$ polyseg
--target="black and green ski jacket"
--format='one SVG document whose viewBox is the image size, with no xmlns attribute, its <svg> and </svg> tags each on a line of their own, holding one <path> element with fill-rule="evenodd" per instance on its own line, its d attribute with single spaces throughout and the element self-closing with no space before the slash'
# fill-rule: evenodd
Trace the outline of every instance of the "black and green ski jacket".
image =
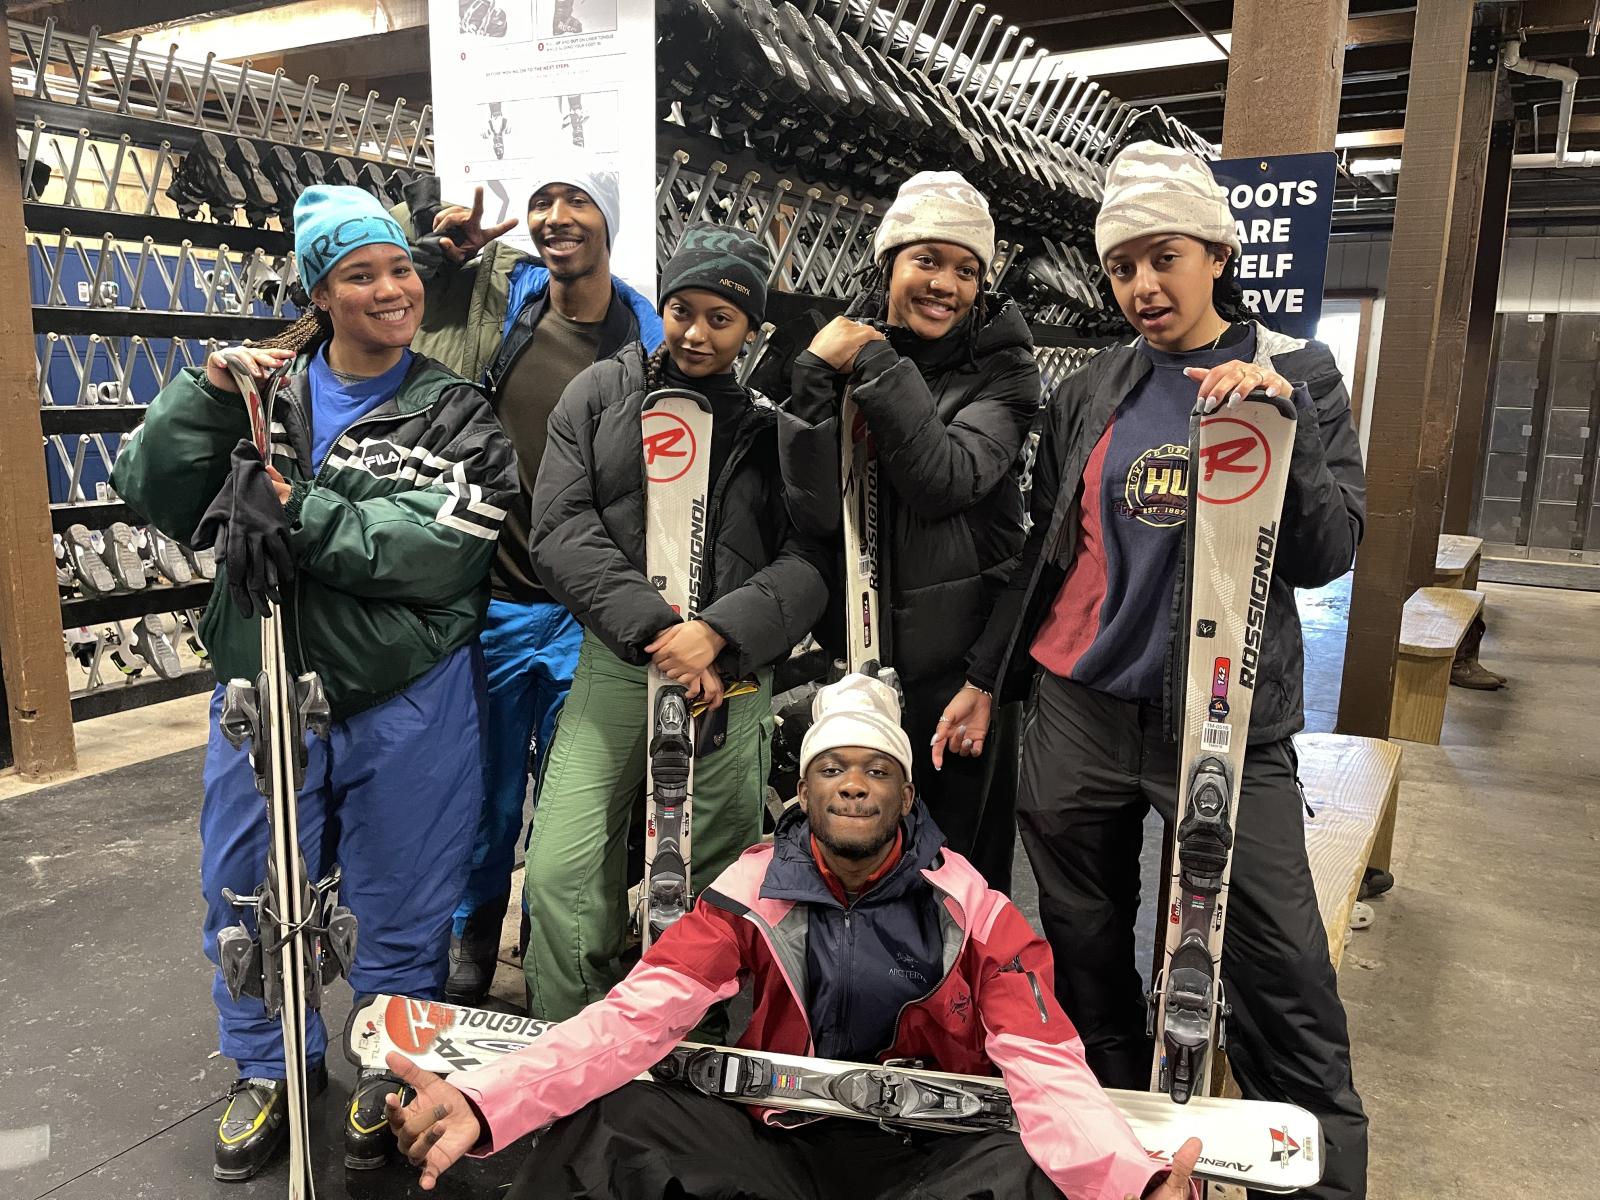
<svg viewBox="0 0 1600 1200">
<path fill-rule="evenodd" d="M 426 357 L 418 354 L 396 394 L 347 428 L 331 447 L 320 469 L 313 474 L 308 359 L 302 355 L 279 391 L 272 416 L 272 463 L 293 489 L 286 510 L 297 571 L 285 608 L 287 651 L 291 670 L 319 673 L 335 717 L 343 719 L 390 698 L 477 634 L 487 605 L 489 571 L 508 497 L 518 487 L 514 452 L 481 391 Z M 152 401 L 144 421 L 123 447 L 111 477 L 118 495 L 161 532 L 185 543 L 227 477 L 232 449 L 250 430 L 241 398 L 210 385 L 202 371 L 187 368 Z M 230 601 L 222 566 L 199 631 L 220 679 L 255 677 L 260 664 L 258 619 L 245 619 Z"/>
</svg>

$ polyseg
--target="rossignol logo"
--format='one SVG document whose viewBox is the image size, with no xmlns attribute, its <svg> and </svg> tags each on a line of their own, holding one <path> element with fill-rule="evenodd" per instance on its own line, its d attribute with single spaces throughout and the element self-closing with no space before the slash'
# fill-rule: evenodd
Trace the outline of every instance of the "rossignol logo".
<svg viewBox="0 0 1600 1200">
<path fill-rule="evenodd" d="M 406 456 L 391 442 L 384 440 L 378 441 L 363 441 L 356 451 L 362 466 L 369 473 L 377 477 L 386 477 L 394 475 L 404 463 Z"/>
<path fill-rule="evenodd" d="M 1252 574 L 1244 644 L 1238 676 L 1239 685 L 1253 690 L 1264 631 L 1267 602 L 1278 527 L 1275 521 L 1258 529 Z"/>
<path fill-rule="evenodd" d="M 706 503 L 704 497 L 696 496 L 693 501 L 691 511 L 689 575 L 688 592 L 691 610 L 697 606 L 703 596 L 702 583 L 705 561 L 705 543 L 707 522 Z"/>
<path fill-rule="evenodd" d="M 1271 465 L 1271 452 L 1267 440 L 1255 425 L 1241 418 L 1217 416 L 1201 421 L 1197 492 L 1203 502 L 1222 505 L 1237 503 L 1253 495 L 1267 479 Z"/>
<path fill-rule="evenodd" d="M 642 414 L 644 470 L 650 483 L 659 484 L 675 482 L 686 474 L 696 459 L 698 448 L 692 429 L 682 418 L 670 412 L 654 409 Z"/>
</svg>

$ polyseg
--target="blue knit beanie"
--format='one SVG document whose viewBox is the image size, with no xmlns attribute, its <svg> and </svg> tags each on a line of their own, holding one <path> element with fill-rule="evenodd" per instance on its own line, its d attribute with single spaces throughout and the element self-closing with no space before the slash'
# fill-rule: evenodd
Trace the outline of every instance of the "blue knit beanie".
<svg viewBox="0 0 1600 1200">
<path fill-rule="evenodd" d="M 369 192 L 353 186 L 313 186 L 302 192 L 295 204 L 293 218 L 296 251 L 302 285 L 309 291 L 347 254 L 361 247 L 374 244 L 392 244 L 409 251 L 409 245 L 401 228 Z"/>
</svg>

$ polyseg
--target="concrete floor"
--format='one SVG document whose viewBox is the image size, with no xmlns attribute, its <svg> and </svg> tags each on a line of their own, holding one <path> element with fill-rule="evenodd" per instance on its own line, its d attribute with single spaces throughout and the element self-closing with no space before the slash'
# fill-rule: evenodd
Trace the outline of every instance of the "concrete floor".
<svg viewBox="0 0 1600 1200">
<path fill-rule="evenodd" d="M 1600 712 L 1589 698 L 1600 672 L 1600 594 L 1487 584 L 1489 631 L 1482 659 L 1513 679 L 1504 693 L 1452 692 L 1442 747 L 1406 744 L 1391 894 L 1376 901 L 1377 923 L 1355 934 L 1340 978 L 1353 1029 L 1357 1080 L 1372 1120 L 1371 1197 L 1591 1195 L 1574 1170 L 1595 1140 L 1593 1035 L 1600 978 L 1586 920 L 1600 914 Z M 36 790 L 0 775 L 0 1032 L 8 1068 L 0 1076 L 0 1195 L 60 1199 L 282 1196 L 282 1168 L 242 1186 L 209 1180 L 209 1141 L 230 1065 L 211 1057 L 214 1022 L 207 995 L 209 968 L 198 953 L 197 838 L 200 750 L 190 748 L 198 728 L 194 703 L 111 718 L 83 730 L 118 768 Z M 1310 729 L 1332 728 L 1348 600 L 1347 581 L 1299 598 L 1308 640 L 1307 709 Z M 338 1124 L 352 1069 L 334 1061 L 332 1089 L 316 1106 L 321 1196 L 421 1196 L 402 1166 L 360 1176 L 338 1166 Z M 438 1194 L 469 1200 L 497 1195 L 515 1167 L 516 1151 L 451 1173 Z M 1036 901 L 1020 854 L 1016 898 L 1029 910 Z M 327 1016 L 342 1020 L 348 992 L 337 986 Z"/>
</svg>

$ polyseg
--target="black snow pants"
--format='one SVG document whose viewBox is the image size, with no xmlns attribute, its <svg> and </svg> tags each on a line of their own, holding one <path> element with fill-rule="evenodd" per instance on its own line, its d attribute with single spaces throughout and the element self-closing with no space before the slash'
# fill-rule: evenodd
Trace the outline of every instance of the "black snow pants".
<svg viewBox="0 0 1600 1200">
<path fill-rule="evenodd" d="M 968 858 L 991 888 L 1009 895 L 1016 836 L 1017 759 L 1023 706 L 1014 703 L 998 709 L 983 755 L 975 757 L 947 755 L 941 772 L 933 770 L 930 743 L 940 715 L 964 682 L 964 671 L 959 667 L 941 678 L 903 681 L 906 699 L 902 722 L 911 741 L 914 758 L 913 783 L 950 848 Z"/>
<path fill-rule="evenodd" d="M 1178 746 L 1164 738 L 1161 706 L 1123 701 L 1044 671 L 1023 743 L 1018 817 L 1023 843 L 1038 881 L 1042 924 L 1055 960 L 1057 997 L 1084 1040 L 1089 1064 L 1104 1086 L 1140 1089 L 1149 1087 L 1153 1048 L 1146 1034 L 1146 1007 L 1135 962 L 1134 931 L 1140 896 L 1139 862 L 1145 813 L 1153 806 L 1170 826 L 1175 813 Z M 1353 1082 L 1347 1027 L 1307 858 L 1293 744 L 1289 739 L 1249 748 L 1243 772 L 1231 876 L 1222 974 L 1232 1015 L 1227 1025 L 1229 1063 L 1245 1097 L 1296 1103 L 1319 1117 L 1327 1145 L 1325 1177 L 1317 1187 L 1297 1194 L 1318 1200 L 1356 1200 L 1366 1195 L 1367 1121 Z"/>
<path fill-rule="evenodd" d="M 1014 1131 L 963 1135 L 920 1133 L 907 1137 L 887 1132 L 869 1122 L 834 1118 L 783 1131 L 764 1126 L 742 1106 L 673 1087 L 635 1081 L 556 1123 L 538 1140 L 510 1188 L 509 1200 L 864 1200 L 875 1197 L 927 1200 L 1044 1200 L 1061 1195 L 1033 1162 Z"/>
</svg>

